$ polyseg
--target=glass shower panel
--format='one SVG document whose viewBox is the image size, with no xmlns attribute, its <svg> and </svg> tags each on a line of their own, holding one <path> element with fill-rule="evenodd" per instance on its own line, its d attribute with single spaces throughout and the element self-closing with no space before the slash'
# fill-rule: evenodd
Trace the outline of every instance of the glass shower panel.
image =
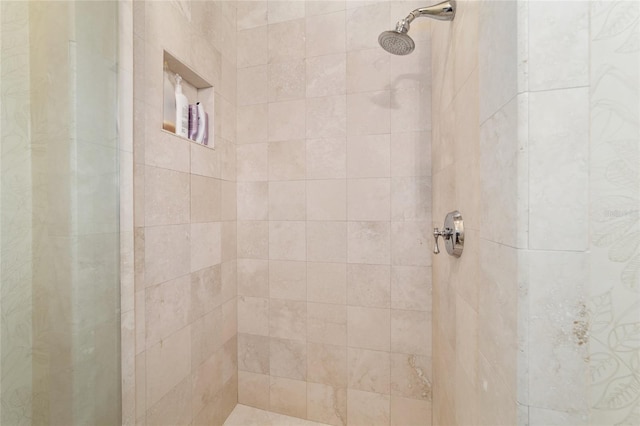
<svg viewBox="0 0 640 426">
<path fill-rule="evenodd" d="M 6 2 L 0 2 L 0 280 L 0 424 L 120 424 L 119 200 L 117 110 L 117 2 Z"/>
</svg>

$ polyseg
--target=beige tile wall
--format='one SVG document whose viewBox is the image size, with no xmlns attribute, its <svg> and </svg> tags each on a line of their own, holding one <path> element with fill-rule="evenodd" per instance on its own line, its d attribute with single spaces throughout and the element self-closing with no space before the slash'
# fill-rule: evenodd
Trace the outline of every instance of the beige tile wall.
<svg viewBox="0 0 640 426">
<path fill-rule="evenodd" d="M 238 183 L 238 370 L 240 403 L 330 424 L 431 424 L 431 283 L 430 230 L 431 226 L 430 107 L 430 21 L 416 21 L 411 30 L 417 44 L 416 52 L 406 57 L 390 56 L 377 45 L 377 35 L 422 3 L 407 2 L 263 1 L 238 3 L 237 179 Z"/>
<path fill-rule="evenodd" d="M 434 395 L 433 424 L 488 425 L 517 423 L 518 327 L 519 291 L 521 264 L 518 249 L 526 239 L 526 185 L 518 178 L 526 175 L 523 141 L 518 133 L 518 121 L 522 106 L 518 93 L 517 7 L 515 2 L 483 1 L 458 1 L 455 20 L 450 24 L 433 26 L 433 156 L 434 162 L 433 225 L 441 228 L 446 213 L 455 209 L 463 214 L 465 229 L 465 247 L 461 258 L 457 259 L 442 253 L 434 258 L 434 364 Z"/>
<path fill-rule="evenodd" d="M 236 275 L 236 198 L 235 171 L 236 35 L 235 31 L 236 7 L 234 2 L 202 2 L 198 1 L 156 2 L 134 2 L 134 117 L 135 289 L 132 326 L 135 355 L 134 381 L 135 410 L 123 419 L 126 424 L 172 425 L 181 424 L 221 424 L 237 402 Z M 214 85 L 215 111 L 208 111 L 215 124 L 215 151 L 161 131 L 162 110 L 163 48 L 169 51 Z"/>
</svg>

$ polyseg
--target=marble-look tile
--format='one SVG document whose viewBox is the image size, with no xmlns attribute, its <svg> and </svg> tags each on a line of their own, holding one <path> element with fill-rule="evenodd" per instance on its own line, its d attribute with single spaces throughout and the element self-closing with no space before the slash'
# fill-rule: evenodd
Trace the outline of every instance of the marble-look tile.
<svg viewBox="0 0 640 426">
<path fill-rule="evenodd" d="M 408 311 L 391 309 L 391 351 L 413 354 L 426 355 L 431 355 L 431 316 L 430 312 L 418 311 Z"/>
<path fill-rule="evenodd" d="M 338 54 L 327 55 L 309 58 L 306 61 L 306 97 L 310 98 L 337 95 L 344 95 L 346 92 L 347 67 L 346 56 L 343 52 Z"/>
<path fill-rule="evenodd" d="M 390 91 L 377 91 L 373 92 L 350 94 L 347 95 L 347 112 L 348 134 L 353 135 L 384 134 L 390 132 L 391 128 L 390 114 L 391 102 Z"/>
<path fill-rule="evenodd" d="M 274 102 L 278 101 L 302 99 L 305 97 L 306 84 L 305 73 L 305 61 L 300 59 L 295 61 L 272 63 L 268 65 L 268 98 L 269 102 Z"/>
<path fill-rule="evenodd" d="M 558 426 L 576 424 L 588 424 L 589 420 L 586 414 L 578 412 L 574 412 L 558 411 L 535 407 L 529 407 L 528 426 Z"/>
<path fill-rule="evenodd" d="M 400 133 L 394 133 L 391 142 L 391 176 L 431 176 L 431 132 L 404 132 Z"/>
<path fill-rule="evenodd" d="M 202 222 L 210 222 L 220 220 L 221 194 L 221 181 L 217 179 L 207 177 L 191 175 L 191 223 Z"/>
<path fill-rule="evenodd" d="M 376 351 L 354 348 L 348 348 L 348 388 L 384 394 L 390 394 L 390 354 L 387 352 Z"/>
<path fill-rule="evenodd" d="M 513 59 L 518 56 L 518 49 L 517 38 L 513 36 L 517 32 L 516 27 L 520 27 L 517 15 L 517 4 L 501 4 L 489 2 L 478 9 L 478 36 L 477 47 L 483 54 L 478 56 L 478 65 L 480 86 L 479 101 L 480 121 L 483 122 L 516 95 L 518 89 L 517 82 L 517 61 Z M 501 25 L 495 25 L 495 22 L 501 22 Z"/>
<path fill-rule="evenodd" d="M 396 177 L 391 179 L 391 219 L 395 221 L 407 221 L 416 220 L 431 221 L 431 201 L 432 197 L 431 190 L 431 177 Z"/>
<path fill-rule="evenodd" d="M 390 347 L 390 313 L 388 309 L 354 307 L 348 306 L 348 346 L 358 348 L 382 351 L 389 351 Z"/>
<path fill-rule="evenodd" d="M 306 182 L 302 181 L 273 181 L 269 182 L 269 219 L 272 221 L 300 221 L 306 219 Z"/>
<path fill-rule="evenodd" d="M 269 264 L 267 260 L 249 259 L 238 259 L 237 264 L 237 279 L 238 295 L 243 296 L 264 297 L 268 297 L 269 293 Z"/>
<path fill-rule="evenodd" d="M 431 247 L 432 237 L 430 224 L 427 222 L 391 222 L 391 233 L 393 236 L 391 239 L 391 264 L 396 265 L 419 266 L 431 266 Z"/>
<path fill-rule="evenodd" d="M 244 144 L 266 142 L 268 138 L 268 104 L 258 104 L 256 105 L 239 106 L 237 109 L 237 138 L 238 144 Z"/>
<path fill-rule="evenodd" d="M 355 263 L 380 264 L 390 264 L 390 245 L 390 227 L 388 222 L 348 222 L 348 263 Z"/>
<path fill-rule="evenodd" d="M 389 308 L 390 304 L 390 283 L 391 277 L 390 266 L 384 265 L 350 264 L 347 267 L 347 283 L 348 305 L 355 306 L 381 308 Z"/>
<path fill-rule="evenodd" d="M 275 412 L 297 417 L 305 418 L 307 413 L 306 397 L 307 383 L 302 381 L 276 377 L 272 376 L 270 380 L 270 410 Z"/>
<path fill-rule="evenodd" d="M 347 265 L 344 263 L 331 263 L 307 262 L 306 276 L 307 284 L 307 301 L 314 302 L 324 303 L 345 304 L 347 297 Z"/>
<path fill-rule="evenodd" d="M 530 116 L 529 127 L 529 177 L 529 209 L 530 215 L 529 248 L 536 249 L 586 250 L 588 242 L 588 168 L 587 163 L 589 142 L 588 133 L 589 123 L 588 104 L 589 89 L 585 88 L 570 89 L 531 93 L 529 97 Z M 570 221 L 558 221 L 557 217 L 571 217 Z"/>
<path fill-rule="evenodd" d="M 306 102 L 306 139 L 327 138 L 337 138 L 344 137 L 347 132 L 347 117 L 346 113 L 347 107 L 347 97 L 344 95 L 338 95 L 316 98 L 308 98 Z M 330 176 L 334 178 L 339 176 Z"/>
<path fill-rule="evenodd" d="M 528 95 L 519 95 L 510 101 L 480 126 L 480 172 L 483 177 L 480 186 L 480 225 L 481 237 L 515 247 L 526 247 L 528 224 L 528 203 L 527 142 L 519 128 L 522 124 L 518 118 L 528 102 Z"/>
<path fill-rule="evenodd" d="M 391 396 L 390 409 L 390 422 L 391 426 L 429 426 L 432 424 L 431 411 L 431 403 L 426 401 L 422 401 L 394 396 Z"/>
<path fill-rule="evenodd" d="M 395 89 L 390 91 L 390 105 L 394 107 L 390 109 L 390 127 L 392 133 L 411 131 L 427 131 L 431 129 L 431 110 L 430 87 L 417 89 L 413 88 L 403 89 Z M 471 116 L 467 117 L 473 122 Z"/>
<path fill-rule="evenodd" d="M 407 354 L 391 353 L 391 395 L 400 396 L 405 398 L 418 399 L 431 402 L 432 398 L 433 388 L 431 358 L 426 356 L 422 356 L 413 354 Z"/>
<path fill-rule="evenodd" d="M 270 260 L 268 266 L 268 287 L 269 297 L 274 298 L 293 300 L 306 300 L 307 294 L 307 266 L 306 262 L 283 261 Z"/>
<path fill-rule="evenodd" d="M 345 21 L 345 11 L 338 11 L 331 13 L 307 17 L 306 20 L 306 57 L 312 57 L 345 52 L 346 48 Z"/>
<path fill-rule="evenodd" d="M 237 56 L 237 65 L 239 69 L 259 65 L 266 64 L 268 60 L 268 36 L 266 23 L 254 26 L 252 28 L 238 31 L 237 36 L 238 53 Z M 257 2 L 249 2 L 252 3 L 259 3 Z"/>
<path fill-rule="evenodd" d="M 347 186 L 347 216 L 349 220 L 358 221 L 388 221 L 390 218 L 391 203 L 390 198 L 390 178 L 371 178 L 369 179 L 350 179 Z"/>
<path fill-rule="evenodd" d="M 346 426 L 347 408 L 347 393 L 345 388 L 337 388 L 322 384 L 312 383 L 307 383 L 307 416 L 309 419 L 337 426 Z"/>
<path fill-rule="evenodd" d="M 238 31 L 244 30 L 245 29 L 258 27 L 267 24 L 267 3 L 262 1 L 246 1 L 237 3 L 237 19 L 236 23 Z M 238 39 L 238 50 L 240 50 L 240 45 Z"/>
<path fill-rule="evenodd" d="M 347 216 L 346 208 L 347 204 L 347 181 L 343 179 L 329 179 L 325 180 L 306 180 L 307 220 L 346 220 Z"/>
<path fill-rule="evenodd" d="M 146 417 L 147 424 L 167 426 L 175 425 L 191 418 L 192 382 L 191 377 L 187 377 L 173 388 L 161 399 L 147 410 Z"/>
<path fill-rule="evenodd" d="M 343 346 L 328 345 L 308 342 L 307 345 L 307 378 L 309 382 L 321 383 L 338 388 L 346 388 L 348 381 L 347 373 L 348 371 L 347 348 Z"/>
<path fill-rule="evenodd" d="M 207 267 L 221 263 L 222 256 L 221 249 L 221 226 L 220 222 L 213 222 L 211 223 L 199 223 L 191 225 L 191 272 L 197 271 Z"/>
<path fill-rule="evenodd" d="M 588 265 L 588 255 L 584 253 L 566 252 L 529 252 L 529 322 L 530 340 L 538 344 L 530 347 L 529 360 L 530 375 L 529 382 L 529 392 L 530 404 L 536 407 L 564 411 L 586 412 L 589 403 L 588 396 L 588 360 L 589 315 L 586 303 L 586 288 Z M 553 375 L 547 374 L 549 370 L 554 371 Z"/>
<path fill-rule="evenodd" d="M 236 150 L 237 164 L 237 178 L 238 182 L 247 181 L 268 181 L 268 143 L 250 143 L 252 144 L 238 146 Z"/>
<path fill-rule="evenodd" d="M 268 239 L 269 259 L 306 261 L 306 229 L 305 222 L 293 221 L 269 221 L 269 235 Z"/>
<path fill-rule="evenodd" d="M 424 311 L 431 311 L 432 305 L 432 272 L 430 268 L 426 267 L 400 266 L 393 266 L 391 269 L 391 307 L 395 309 L 400 309 Z"/>
<path fill-rule="evenodd" d="M 217 351 L 197 367 L 193 367 L 191 376 L 192 386 L 192 414 L 195 416 L 208 405 L 214 402 L 215 398 L 222 388 L 223 384 L 222 379 L 222 363 L 220 357 L 221 352 Z"/>
<path fill-rule="evenodd" d="M 146 353 L 146 372 L 147 406 L 151 407 L 183 380 L 189 376 L 190 372 L 190 327 L 187 326 L 163 340 L 154 346 L 149 348 Z"/>
<path fill-rule="evenodd" d="M 194 320 L 191 325 L 191 365 L 194 367 L 198 366 L 214 354 L 223 345 L 223 318 L 222 307 L 216 307 L 211 311 L 198 319 Z"/>
<path fill-rule="evenodd" d="M 337 179 L 346 177 L 346 140 L 343 138 L 325 138 L 323 139 L 307 139 L 306 144 L 306 161 L 307 179 Z"/>
<path fill-rule="evenodd" d="M 335 221 L 321 221 L 311 222 L 307 222 L 307 260 L 318 262 L 346 262 L 347 254 L 347 223 Z"/>
<path fill-rule="evenodd" d="M 349 389 L 347 392 L 347 423 L 355 425 L 384 426 L 388 425 L 390 421 L 390 396 L 381 394 Z"/>
<path fill-rule="evenodd" d="M 238 403 L 267 410 L 269 409 L 269 391 L 270 379 L 269 375 L 258 374 L 242 371 L 238 371 Z M 233 413 L 224 424 L 243 426 L 251 424 L 244 420 L 236 422 L 236 418 Z M 255 425 L 263 424 L 268 424 L 263 422 Z M 239 404 L 237 407 L 241 407 Z"/>
<path fill-rule="evenodd" d="M 182 172 L 189 172 L 190 166 L 189 162 L 190 148 L 190 144 L 182 140 L 178 140 L 175 136 L 162 132 L 157 132 L 154 137 L 150 137 L 145 140 L 144 155 L 145 165 Z"/>
<path fill-rule="evenodd" d="M 189 225 L 172 225 L 168 226 L 148 227 L 145 231 L 145 254 L 144 258 L 145 280 L 147 287 L 156 284 L 190 273 L 190 244 L 189 239 L 190 229 Z"/>
<path fill-rule="evenodd" d="M 358 50 L 349 52 L 347 58 L 347 93 L 355 93 L 385 90 L 389 88 L 390 80 L 390 56 L 383 50 L 378 47 L 374 49 Z"/>
<path fill-rule="evenodd" d="M 273 24 L 270 24 L 268 28 L 268 59 L 269 63 L 287 62 L 288 61 L 305 58 L 305 19 L 297 19 L 291 21 Z"/>
<path fill-rule="evenodd" d="M 530 91 L 538 91 L 571 87 L 586 86 L 589 82 L 589 2 L 575 2 L 562 1 L 557 4 L 553 11 L 541 4 L 534 2 L 529 5 L 528 12 L 528 35 L 529 43 L 528 48 L 529 64 L 528 82 Z M 555 30 L 549 32 L 550 27 Z"/>
<path fill-rule="evenodd" d="M 347 142 L 347 176 L 350 178 L 378 178 L 390 176 L 390 158 L 391 154 L 389 134 L 377 134 L 375 135 L 353 135 L 348 137 Z"/>
<path fill-rule="evenodd" d="M 190 278 L 189 274 L 184 276 L 146 289 L 145 294 L 146 346 L 150 347 L 188 324 L 191 319 L 191 307 Z"/>
<path fill-rule="evenodd" d="M 270 24 L 275 23 L 289 21 L 301 18 L 305 16 L 305 2 L 275 1 L 270 1 L 268 4 L 268 21 Z"/>
<path fill-rule="evenodd" d="M 268 182 L 238 182 L 237 187 L 237 219 L 245 221 L 252 220 L 267 220 L 269 215 L 268 207 L 269 193 L 269 186 Z"/>
<path fill-rule="evenodd" d="M 305 168 L 306 148 L 304 140 L 298 141 L 270 142 L 268 148 L 268 172 L 269 180 L 299 180 L 304 179 L 306 175 Z"/>
<path fill-rule="evenodd" d="M 185 173 L 176 172 L 170 170 L 146 166 L 145 171 L 145 226 L 180 224 L 189 222 L 189 196 L 190 192 L 189 175 Z"/>
<path fill-rule="evenodd" d="M 268 325 L 269 329 L 269 336 L 286 339 L 305 340 L 307 333 L 307 306 L 306 302 L 288 300 L 270 299 L 270 312 Z"/>
<path fill-rule="evenodd" d="M 244 297 L 238 297 L 238 333 L 245 333 L 265 336 L 269 336 L 269 300 L 264 298 Z"/>
<path fill-rule="evenodd" d="M 313 303 L 309 302 L 307 305 L 307 341 L 341 346 L 345 346 L 347 342 L 347 307 L 343 305 Z"/>
<path fill-rule="evenodd" d="M 269 346 L 270 338 L 266 336 L 261 336 L 242 333 L 238 333 L 238 369 L 245 372 L 249 372 L 265 374 L 269 374 L 270 368 L 270 357 Z"/>
<path fill-rule="evenodd" d="M 305 137 L 305 116 L 306 112 L 304 99 L 291 101 L 274 102 L 268 103 L 268 141 L 274 141 L 301 139 Z"/>
<path fill-rule="evenodd" d="M 303 341 L 286 339 L 272 338 L 270 340 L 270 350 L 269 354 L 270 372 L 271 376 L 282 377 L 305 381 L 307 378 L 307 344 Z"/>
<path fill-rule="evenodd" d="M 237 224 L 238 254 L 238 258 L 269 259 L 269 223 L 266 221 L 239 221 Z"/>
<path fill-rule="evenodd" d="M 382 3 L 367 4 L 362 7 L 348 8 L 346 15 L 346 45 L 349 52 L 356 50 L 375 48 L 379 47 L 377 44 L 377 38 L 381 30 L 389 25 L 389 13 L 390 11 L 389 2 L 380 2 Z M 368 16 L 364 21 L 361 16 Z"/>
<path fill-rule="evenodd" d="M 268 94 L 268 76 L 267 65 L 258 65 L 250 67 L 238 69 L 237 74 L 238 83 L 237 96 L 237 105 L 241 106 L 248 105 L 259 104 L 267 102 Z"/>
</svg>

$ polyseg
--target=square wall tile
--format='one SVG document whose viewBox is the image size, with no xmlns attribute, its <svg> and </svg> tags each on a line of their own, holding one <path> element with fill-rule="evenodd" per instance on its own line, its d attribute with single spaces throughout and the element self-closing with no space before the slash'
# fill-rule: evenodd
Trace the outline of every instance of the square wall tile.
<svg viewBox="0 0 640 426">
<path fill-rule="evenodd" d="M 274 298 L 292 300 L 306 300 L 307 294 L 307 266 L 306 262 L 283 261 L 270 260 L 269 263 L 269 297 Z"/>
<path fill-rule="evenodd" d="M 330 96 L 335 95 L 344 95 L 346 92 L 346 78 L 347 74 L 346 55 L 342 53 L 308 58 L 306 61 L 306 98 Z"/>
<path fill-rule="evenodd" d="M 348 306 L 348 346 L 358 348 L 382 351 L 389 351 L 390 347 L 390 313 L 388 309 L 369 308 Z"/>
<path fill-rule="evenodd" d="M 347 342 L 347 307 L 343 305 L 316 303 L 309 302 L 307 305 L 307 341 L 312 342 L 342 346 L 346 346 Z"/>
<path fill-rule="evenodd" d="M 327 221 L 319 221 L 315 222 L 307 222 L 307 260 L 319 262 L 346 262 L 347 252 L 347 222 Z"/>
<path fill-rule="evenodd" d="M 348 222 L 348 263 L 355 263 L 380 264 L 390 264 L 390 226 L 388 222 Z"/>
<path fill-rule="evenodd" d="M 307 139 L 306 144 L 306 166 L 308 179 L 334 179 L 346 177 L 346 140 L 343 138 L 324 138 L 322 139 Z"/>
<path fill-rule="evenodd" d="M 308 358 L 308 381 L 323 384 L 340 388 L 347 388 L 347 373 L 348 369 L 347 358 L 347 348 L 343 346 L 328 345 L 309 342 L 307 350 Z"/>
<path fill-rule="evenodd" d="M 380 134 L 378 135 L 357 135 L 349 136 L 347 140 L 347 170 L 349 178 L 378 178 L 390 176 L 391 153 L 390 146 L 390 134 Z"/>
<path fill-rule="evenodd" d="M 346 95 L 331 96 L 316 98 L 308 98 L 306 102 L 306 137 L 309 139 L 324 138 L 337 138 L 346 136 L 347 127 L 346 100 Z"/>
<path fill-rule="evenodd" d="M 389 221 L 391 207 L 390 198 L 390 179 L 386 178 L 372 179 L 352 179 L 348 181 L 347 195 L 348 199 L 348 209 L 347 216 L 349 220 L 372 221 Z"/>
<path fill-rule="evenodd" d="M 322 15 L 312 16 L 306 18 L 306 58 L 337 53 L 342 53 L 346 51 L 345 22 L 345 11 L 339 11 Z"/>
<path fill-rule="evenodd" d="M 296 100 L 294 101 L 272 102 L 268 104 L 268 135 L 269 141 L 277 141 L 301 139 L 305 137 L 305 100 Z"/>
<path fill-rule="evenodd" d="M 237 185 L 237 219 L 245 221 L 248 220 L 267 220 L 269 216 L 268 212 L 269 186 L 268 182 L 239 182 Z"/>
<path fill-rule="evenodd" d="M 346 214 L 347 196 L 346 192 L 347 182 L 345 179 L 331 179 L 329 180 L 309 180 L 306 182 L 307 188 L 307 220 L 346 220 Z"/>
<path fill-rule="evenodd" d="M 311 302 L 345 304 L 347 292 L 347 275 L 345 263 L 329 263 L 307 262 L 307 300 Z"/>
<path fill-rule="evenodd" d="M 268 238 L 269 250 L 269 258 L 279 260 L 295 260 L 302 261 L 306 260 L 306 227 L 305 222 L 293 221 L 269 221 L 269 234 Z"/>
<path fill-rule="evenodd" d="M 270 142 L 268 148 L 268 165 L 269 171 L 268 175 L 270 180 L 300 180 L 306 178 L 306 146 L 304 140 L 296 141 Z"/>
<path fill-rule="evenodd" d="M 287 220 L 291 221 L 296 220 L 305 220 L 306 216 L 306 185 L 305 181 L 271 181 L 269 184 L 269 220 Z"/>
<path fill-rule="evenodd" d="M 348 305 L 353 306 L 384 308 L 389 308 L 391 295 L 390 292 L 391 269 L 389 265 L 348 264 L 347 271 Z"/>
<path fill-rule="evenodd" d="M 268 143 L 252 143 L 254 144 L 241 145 L 236 148 L 237 176 L 238 182 L 249 181 L 268 181 Z"/>
</svg>

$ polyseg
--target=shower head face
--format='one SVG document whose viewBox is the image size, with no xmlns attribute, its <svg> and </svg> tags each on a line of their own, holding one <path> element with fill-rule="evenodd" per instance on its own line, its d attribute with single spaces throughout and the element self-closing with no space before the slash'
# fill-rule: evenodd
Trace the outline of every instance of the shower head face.
<svg viewBox="0 0 640 426">
<path fill-rule="evenodd" d="M 406 55 L 411 53 L 415 48 L 415 44 L 411 37 L 405 32 L 391 31 L 385 31 L 379 35 L 378 41 L 381 47 L 388 52 L 397 55 Z"/>
</svg>

